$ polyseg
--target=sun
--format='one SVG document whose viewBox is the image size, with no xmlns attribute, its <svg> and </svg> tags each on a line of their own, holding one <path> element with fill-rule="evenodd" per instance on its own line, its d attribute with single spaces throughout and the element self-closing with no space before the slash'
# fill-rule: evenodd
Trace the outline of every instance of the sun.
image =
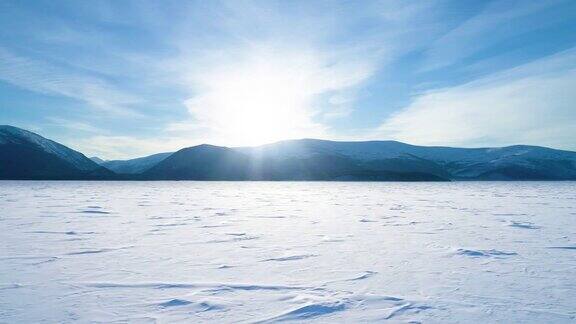
<svg viewBox="0 0 576 324">
<path fill-rule="evenodd" d="M 245 62 L 223 66 L 204 74 L 202 81 L 202 94 L 193 98 L 187 102 L 188 109 L 199 120 L 210 126 L 210 131 L 217 133 L 229 145 L 257 145 L 281 140 L 314 136 L 318 136 L 320 127 L 313 121 L 315 112 L 312 106 L 315 94 L 311 85 L 311 70 L 305 61 L 280 59 L 276 57 L 255 56 Z"/>
</svg>

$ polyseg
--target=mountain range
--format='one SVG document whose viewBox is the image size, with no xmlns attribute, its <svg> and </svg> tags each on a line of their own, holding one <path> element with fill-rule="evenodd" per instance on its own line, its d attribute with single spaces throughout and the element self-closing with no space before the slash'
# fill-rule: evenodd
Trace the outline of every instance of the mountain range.
<svg viewBox="0 0 576 324">
<path fill-rule="evenodd" d="M 205 144 L 181 149 L 176 152 L 160 153 L 135 159 L 105 161 L 96 157 L 90 158 L 63 145 L 26 130 L 11 126 L 0 126 L 0 179 L 77 180 L 267 180 L 380 181 L 446 181 L 469 180 L 576 180 L 576 152 L 559 150 L 543 147 L 522 145 L 494 148 L 464 148 L 417 146 L 394 141 L 343 142 L 311 139 L 290 140 L 254 147 L 224 147 Z"/>
</svg>

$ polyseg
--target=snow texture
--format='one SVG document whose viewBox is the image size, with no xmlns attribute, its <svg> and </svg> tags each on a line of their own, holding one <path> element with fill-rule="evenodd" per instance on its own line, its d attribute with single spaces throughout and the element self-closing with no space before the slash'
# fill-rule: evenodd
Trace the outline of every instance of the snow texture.
<svg viewBox="0 0 576 324">
<path fill-rule="evenodd" d="M 299 182 L 28 182 L 0 181 L 0 323 L 270 323 L 275 322 L 362 323 L 366 322 L 419 323 L 572 323 L 576 322 L 576 182 L 343 183 Z"/>
</svg>

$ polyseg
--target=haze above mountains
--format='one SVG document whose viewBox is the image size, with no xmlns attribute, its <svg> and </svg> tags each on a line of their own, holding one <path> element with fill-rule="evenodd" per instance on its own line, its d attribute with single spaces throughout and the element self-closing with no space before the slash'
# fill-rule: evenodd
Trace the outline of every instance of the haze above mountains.
<svg viewBox="0 0 576 324">
<path fill-rule="evenodd" d="M 12 126 L 0 126 L 0 179 L 53 180 L 306 180 L 341 181 L 437 181 L 460 180 L 576 180 L 576 152 L 558 150 L 544 147 L 520 145 L 497 148 L 464 148 L 416 146 L 394 141 L 341 142 L 311 139 L 291 140 L 255 147 L 230 148 L 205 144 L 187 148 L 171 153 L 161 153 L 130 160 L 103 161 L 97 158 L 90 159 L 81 153 L 34 133 Z"/>
</svg>

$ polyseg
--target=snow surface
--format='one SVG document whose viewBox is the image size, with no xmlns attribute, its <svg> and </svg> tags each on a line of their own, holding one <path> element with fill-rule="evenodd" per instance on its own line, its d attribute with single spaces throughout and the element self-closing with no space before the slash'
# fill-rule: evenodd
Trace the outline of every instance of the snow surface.
<svg viewBox="0 0 576 324">
<path fill-rule="evenodd" d="M 332 323 L 336 322 L 467 323 L 574 323 L 576 319 L 576 182 L 339 183 L 305 182 L 22 182 L 0 181 L 0 323 L 99 323 L 126 323 L 185 322 L 243 323 L 288 321 Z"/>
</svg>

